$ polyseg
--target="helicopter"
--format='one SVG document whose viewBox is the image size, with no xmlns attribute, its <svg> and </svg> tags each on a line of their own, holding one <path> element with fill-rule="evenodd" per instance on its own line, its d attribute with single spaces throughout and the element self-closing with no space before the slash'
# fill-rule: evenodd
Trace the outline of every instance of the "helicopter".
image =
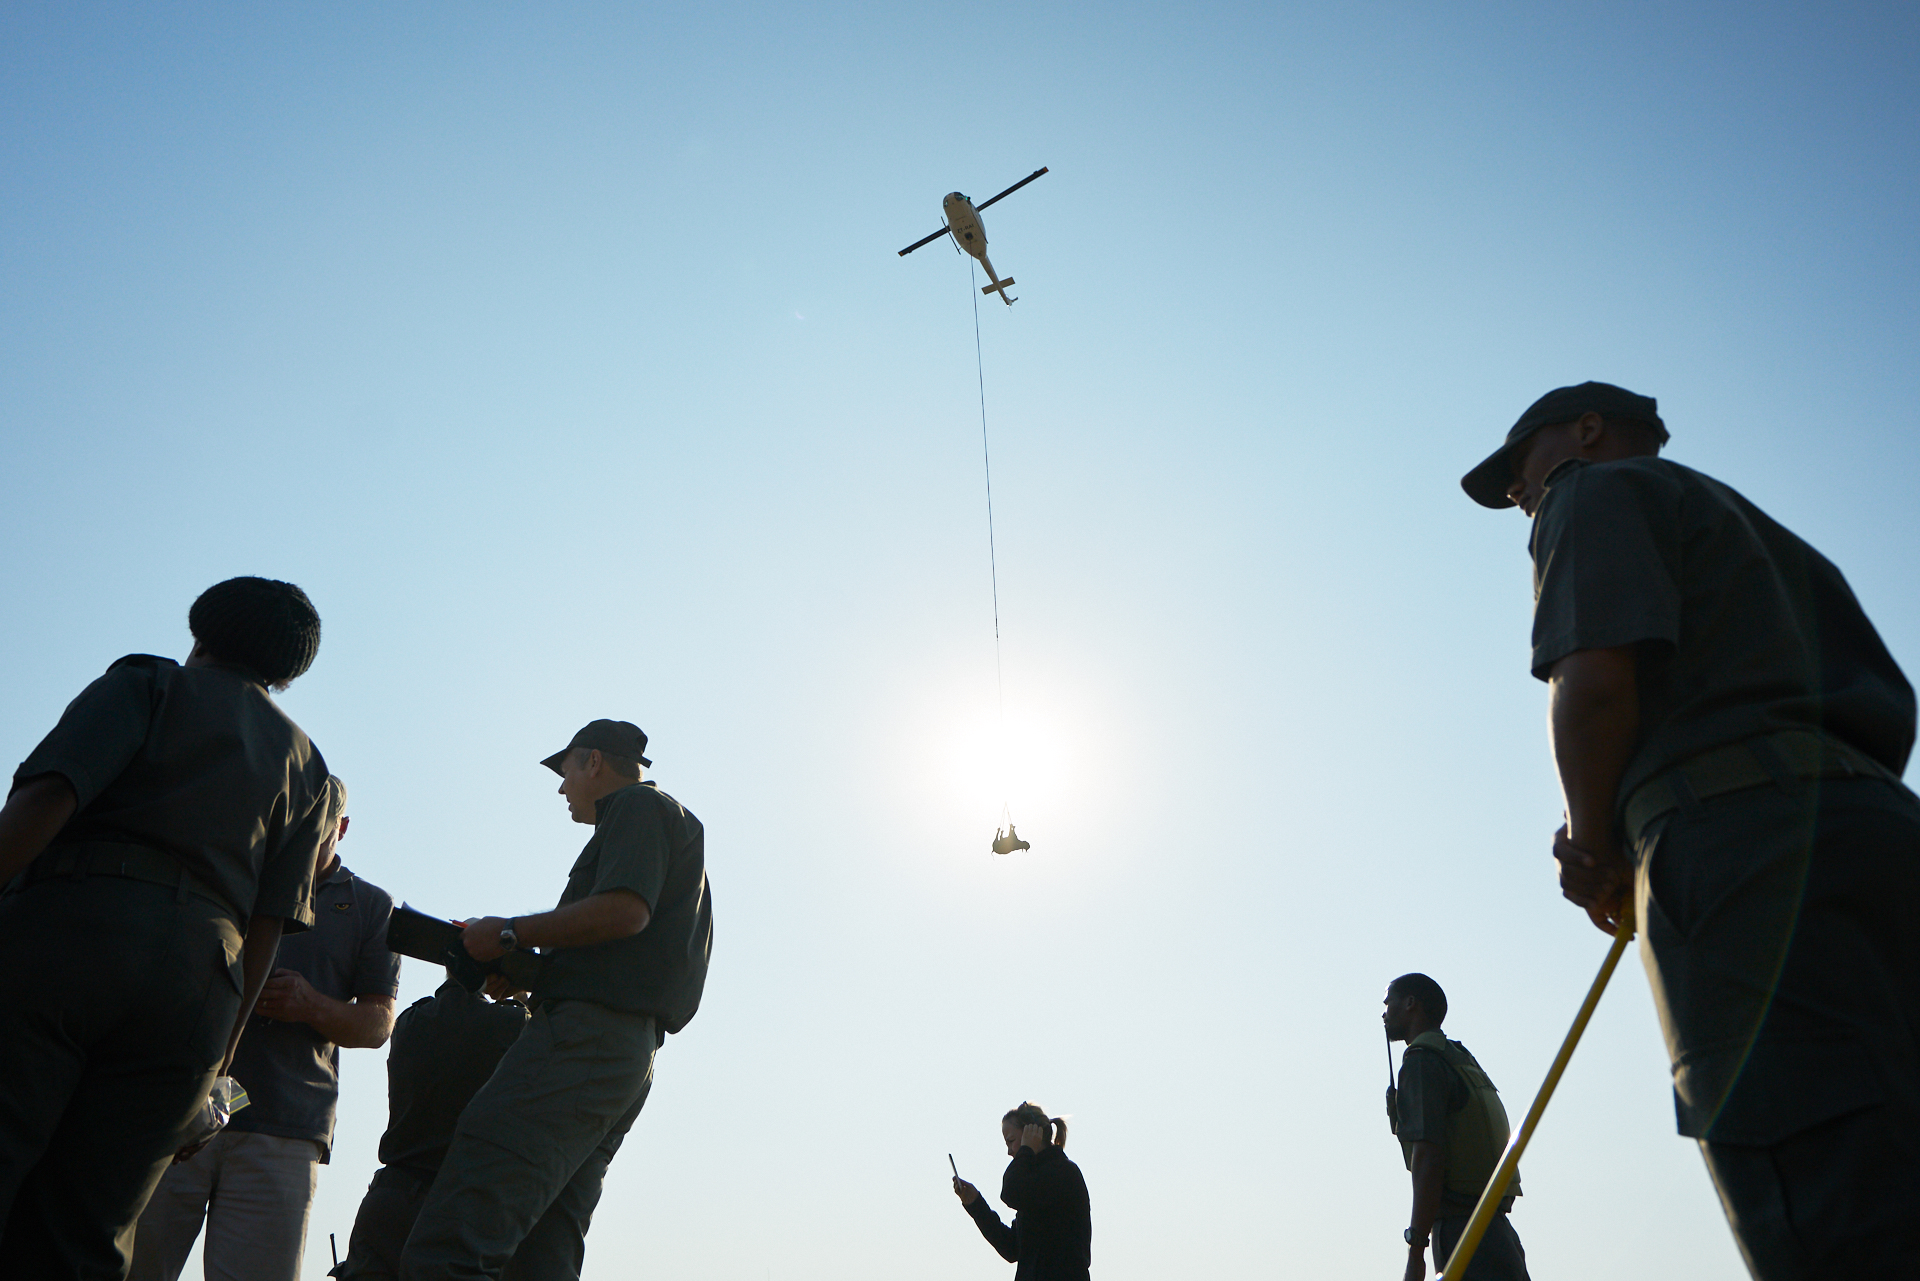
<svg viewBox="0 0 1920 1281">
<path fill-rule="evenodd" d="M 942 202 L 946 222 L 942 228 L 897 252 L 902 257 L 944 236 L 951 236 L 957 247 L 977 258 L 988 274 L 991 283 L 980 290 L 984 294 L 998 293 L 1009 307 L 1017 299 L 1007 294 L 1006 289 L 1015 283 L 1014 278 L 999 279 L 988 258 L 986 234 L 979 215 L 981 211 L 1048 172 L 1045 166 L 977 206 L 964 194 L 956 191 L 947 194 Z"/>
</svg>

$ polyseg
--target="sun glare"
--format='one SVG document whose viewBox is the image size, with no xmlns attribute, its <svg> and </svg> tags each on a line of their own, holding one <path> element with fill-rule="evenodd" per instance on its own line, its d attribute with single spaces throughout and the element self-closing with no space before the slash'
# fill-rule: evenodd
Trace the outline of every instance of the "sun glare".
<svg viewBox="0 0 1920 1281">
<path fill-rule="evenodd" d="M 1051 806 L 1071 784 L 1073 757 L 1064 726 L 1054 717 L 1009 709 L 1004 729 L 994 708 L 971 711 L 943 734 L 949 748 L 941 765 L 956 803 L 1000 823 L 1003 807 L 1010 807 L 1017 823 L 1024 806 Z"/>
</svg>

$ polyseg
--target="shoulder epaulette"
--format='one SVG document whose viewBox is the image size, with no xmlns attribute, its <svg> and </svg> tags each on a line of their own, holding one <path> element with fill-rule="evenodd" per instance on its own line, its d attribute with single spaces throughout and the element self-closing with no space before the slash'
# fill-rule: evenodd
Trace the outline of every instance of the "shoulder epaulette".
<svg viewBox="0 0 1920 1281">
<path fill-rule="evenodd" d="M 112 663 L 107 670 L 112 671 L 124 666 L 135 665 L 154 667 L 179 665 L 172 659 L 155 655 L 135 653 L 124 656 Z"/>
</svg>

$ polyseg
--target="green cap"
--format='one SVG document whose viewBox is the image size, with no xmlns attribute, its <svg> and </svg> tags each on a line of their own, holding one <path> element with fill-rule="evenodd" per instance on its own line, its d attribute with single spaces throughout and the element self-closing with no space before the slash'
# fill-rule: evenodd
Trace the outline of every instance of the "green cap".
<svg viewBox="0 0 1920 1281">
<path fill-rule="evenodd" d="M 562 763 L 570 751 L 582 748 L 599 750 L 604 753 L 638 761 L 640 765 L 650 767 L 651 762 L 644 754 L 649 737 L 639 727 L 629 722 L 598 718 L 578 731 L 566 747 L 540 762 L 557 773 L 562 773 Z"/>
<path fill-rule="evenodd" d="M 1581 384 L 1552 390 L 1535 401 L 1511 428 L 1502 446 L 1461 478 L 1462 489 L 1475 501 L 1488 508 L 1501 509 L 1515 506 L 1506 493 L 1513 480 L 1510 458 L 1514 448 L 1542 427 L 1576 420 L 1591 411 L 1607 417 L 1638 420 L 1655 426 L 1664 442 L 1668 433 L 1657 412 L 1657 400 L 1604 382 L 1589 381 Z"/>
</svg>

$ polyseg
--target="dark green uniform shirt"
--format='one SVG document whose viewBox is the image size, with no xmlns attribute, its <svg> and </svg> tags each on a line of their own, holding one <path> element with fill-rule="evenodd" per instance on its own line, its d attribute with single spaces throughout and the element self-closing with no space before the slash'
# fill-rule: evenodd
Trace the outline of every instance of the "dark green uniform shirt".
<svg viewBox="0 0 1920 1281">
<path fill-rule="evenodd" d="M 703 829 L 699 820 L 651 782 L 637 782 L 598 800 L 595 831 L 572 868 L 560 907 L 606 891 L 627 890 L 639 895 L 650 907 L 649 924 L 637 935 L 590 946 L 560 949 L 548 953 L 534 995 L 541 999 L 572 998 L 592 1001 L 622 1011 L 653 1014 L 666 1032 L 679 1032 L 697 1011 L 707 971 L 712 935 L 711 902 L 705 875 Z"/>
<path fill-rule="evenodd" d="M 1463 1078 L 1448 1065 L 1439 1053 L 1427 1047 L 1409 1046 L 1404 1053 L 1397 1084 L 1397 1137 L 1404 1143 L 1423 1141 L 1447 1147 L 1449 1115 L 1466 1107 L 1470 1095 Z M 1441 1215 L 1471 1214 L 1478 1197 L 1468 1197 L 1443 1187 Z"/>
<path fill-rule="evenodd" d="M 327 807 L 327 766 L 304 732 L 272 701 L 263 685 L 228 668 L 183 667 L 166 658 L 132 654 L 119 660 L 71 702 L 58 723 L 14 773 L 14 786 L 49 772 L 67 778 L 79 800 L 76 813 L 42 858 L 57 857 L 61 847 L 91 841 L 137 845 L 165 852 L 242 914 L 242 929 L 253 914 L 284 918 L 288 932 L 310 927 L 313 872 Z"/>
<path fill-rule="evenodd" d="M 1578 650 L 1636 645 L 1642 731 L 1638 749 L 1622 778 L 1621 798 L 1655 774 L 1707 750 L 1783 729 L 1821 731 L 1873 757 L 1896 774 L 1903 772 L 1915 735 L 1915 694 L 1834 564 L 1731 489 L 1685 466 L 1653 457 L 1597 464 L 1572 461 L 1553 471 L 1530 540 L 1535 582 L 1532 670 L 1543 681 L 1558 660 Z"/>
<path fill-rule="evenodd" d="M 502 1057 L 526 1027 L 528 1010 L 516 1001 L 494 1003 L 449 979 L 432 995 L 409 1006 L 396 1020 L 388 1057 L 390 1123 L 379 1144 L 379 1159 L 388 1166 L 402 1166 L 430 1175 L 440 1168 L 462 1111 L 489 1078 Z"/>
</svg>

